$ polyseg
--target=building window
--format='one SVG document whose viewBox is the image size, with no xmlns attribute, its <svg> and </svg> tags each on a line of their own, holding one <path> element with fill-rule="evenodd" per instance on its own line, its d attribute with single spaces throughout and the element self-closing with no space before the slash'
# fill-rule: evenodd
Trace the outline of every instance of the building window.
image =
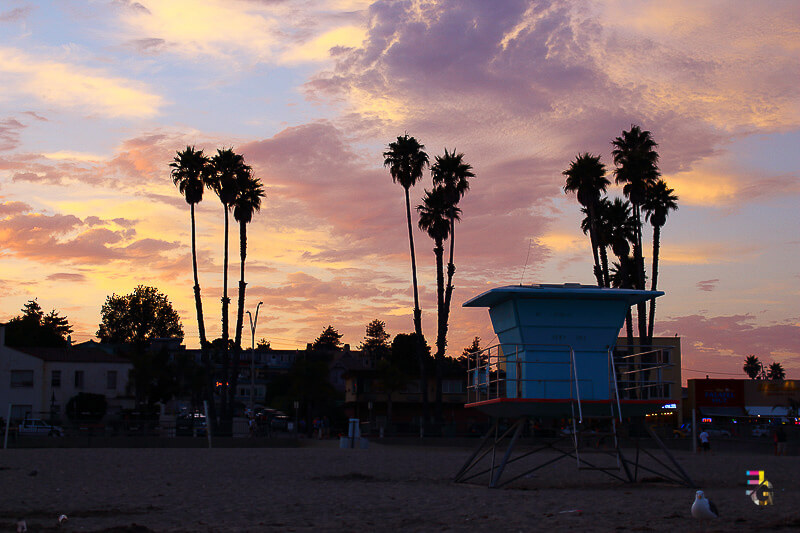
<svg viewBox="0 0 800 533">
<path fill-rule="evenodd" d="M 83 389 L 84 385 L 84 372 L 80 370 L 76 370 L 74 376 L 74 385 L 75 389 Z"/>
<path fill-rule="evenodd" d="M 117 371 L 113 370 L 109 370 L 107 373 L 107 389 L 116 390 L 117 386 Z"/>
<path fill-rule="evenodd" d="M 11 388 L 33 388 L 33 370 L 11 370 L 10 375 L 10 384 Z"/>
<path fill-rule="evenodd" d="M 59 370 L 53 370 L 51 373 L 51 387 L 54 388 L 59 388 L 61 385 L 61 371 Z"/>
</svg>

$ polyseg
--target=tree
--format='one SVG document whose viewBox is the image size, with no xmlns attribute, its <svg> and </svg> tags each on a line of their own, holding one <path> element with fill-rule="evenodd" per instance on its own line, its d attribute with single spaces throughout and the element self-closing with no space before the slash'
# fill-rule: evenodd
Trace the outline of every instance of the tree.
<svg viewBox="0 0 800 533">
<path fill-rule="evenodd" d="M 426 191 L 422 204 L 417 207 L 420 216 L 419 227 L 433 239 L 435 244 L 434 251 L 436 263 L 437 281 L 437 305 L 439 330 L 437 334 L 435 359 L 436 363 L 436 419 L 440 422 L 442 413 L 442 360 L 444 356 L 446 347 L 446 341 L 442 327 L 445 303 L 444 298 L 443 243 L 449 236 L 450 226 L 449 214 L 459 219 L 460 208 L 450 206 L 447 201 L 447 192 L 443 187 L 439 186 L 430 191 Z"/>
<path fill-rule="evenodd" d="M 424 150 L 424 145 L 420 144 L 417 140 L 406 133 L 403 137 L 397 137 L 397 141 L 389 144 L 387 151 L 383 153 L 384 158 L 384 166 L 389 167 L 391 176 L 394 183 L 400 183 L 404 189 L 412 269 L 412 278 L 414 298 L 414 321 L 415 331 L 419 337 L 422 337 L 421 312 L 419 305 L 418 289 L 410 203 L 409 189 L 421 179 L 424 168 L 428 165 L 428 157 Z"/>
<path fill-rule="evenodd" d="M 249 169 L 237 173 L 237 194 L 233 203 L 233 217 L 239 223 L 240 235 L 240 275 L 237 312 L 237 319 L 234 344 L 233 371 L 231 377 L 231 385 L 229 389 L 229 406 L 233 404 L 238 385 L 238 381 L 242 334 L 246 284 L 245 279 L 245 267 L 247 244 L 247 224 L 251 222 L 254 213 L 260 211 L 261 199 L 265 196 L 261 180 L 254 177 Z"/>
<path fill-rule="evenodd" d="M 205 346 L 206 340 L 201 294 L 198 275 L 196 245 L 195 214 L 195 205 L 202 201 L 203 194 L 205 187 L 208 183 L 209 171 L 209 159 L 203 154 L 203 150 L 196 151 L 193 147 L 187 146 L 185 150 L 177 153 L 172 163 L 170 163 L 172 180 L 190 206 L 191 230 L 192 264 L 194 280 L 194 293 L 198 326 L 201 348 Z"/>
<path fill-rule="evenodd" d="M 575 160 L 571 163 L 569 168 L 561 173 L 567 178 L 564 188 L 565 193 L 575 192 L 579 202 L 587 211 L 589 218 L 589 232 L 594 260 L 594 273 L 599 287 L 605 286 L 598 255 L 597 222 L 596 209 L 601 196 L 605 191 L 610 182 L 605 176 L 605 165 L 600 162 L 600 157 L 585 153 L 577 155 Z"/>
<path fill-rule="evenodd" d="M 203 150 L 198 151 L 188 145 L 183 152 L 178 152 L 170 166 L 172 180 L 190 206 L 191 229 L 192 265 L 194 281 L 194 294 L 201 351 L 201 358 L 206 376 L 207 399 L 209 400 L 212 422 L 216 417 L 216 412 L 214 399 L 214 383 L 205 328 L 202 302 L 197 265 L 195 207 L 202 199 L 205 187 L 212 185 L 212 176 L 209 158 L 203 154 Z"/>
<path fill-rule="evenodd" d="M 111 294 L 101 308 L 101 322 L 96 334 L 103 343 L 129 343 L 141 349 L 152 340 L 158 338 L 175 338 L 183 340 L 184 334 L 179 315 L 174 309 L 167 296 L 154 287 L 139 285 L 128 295 Z"/>
<path fill-rule="evenodd" d="M 743 367 L 744 372 L 752 379 L 758 379 L 762 371 L 763 366 L 758 357 L 754 355 L 748 355 L 745 359 Z"/>
<path fill-rule="evenodd" d="M 459 216 L 460 210 L 456 207 L 470 187 L 469 178 L 475 177 L 471 166 L 463 161 L 464 153 L 449 152 L 445 147 L 444 156 L 435 156 L 435 162 L 431 167 L 433 185 L 444 188 L 447 206 L 446 215 L 450 225 L 449 234 L 449 259 L 447 269 L 447 278 L 444 296 L 444 309 L 439 315 L 439 321 L 437 335 L 442 337 L 445 347 L 449 322 L 453 285 L 452 281 L 456 268 L 454 264 L 454 239 L 455 221 L 460 220 Z"/>
<path fill-rule="evenodd" d="M 67 317 L 60 316 L 56 310 L 51 310 L 46 316 L 35 298 L 27 302 L 22 309 L 22 315 L 13 318 L 5 324 L 6 338 L 6 346 L 19 347 L 34 346 L 57 347 L 69 345 L 69 337 L 74 329 L 69 325 Z"/>
<path fill-rule="evenodd" d="M 222 406 L 222 411 L 226 421 L 231 420 L 232 412 L 228 406 L 228 387 L 230 370 L 229 347 L 229 324 L 228 309 L 230 301 L 227 294 L 228 278 L 229 211 L 238 194 L 238 186 L 241 174 L 248 174 L 251 170 L 249 166 L 245 164 L 243 156 L 230 149 L 218 149 L 216 154 L 211 160 L 211 177 L 208 184 L 221 201 L 224 211 L 224 248 L 223 271 L 222 320 L 221 332 L 223 350 L 222 359 L 223 375 Z"/>
<path fill-rule="evenodd" d="M 619 262 L 613 264 L 610 275 L 611 286 L 615 288 L 633 288 L 636 282 L 635 267 L 635 261 L 633 257 L 629 256 L 624 256 L 619 258 Z M 632 312 L 629 306 L 626 313 L 626 331 L 628 342 L 631 343 L 633 338 Z"/>
<path fill-rule="evenodd" d="M 614 147 L 612 155 L 615 166 L 615 180 L 617 184 L 623 184 L 623 194 L 628 198 L 632 205 L 635 224 L 635 236 L 633 249 L 636 271 L 636 289 L 645 289 L 645 273 L 642 246 L 642 229 L 641 208 L 646 198 L 648 188 L 657 180 L 660 175 L 658 164 L 659 156 L 655 149 L 658 145 L 653 141 L 650 131 L 643 131 L 638 125 L 632 125 L 630 131 L 622 131 L 622 136 L 616 138 L 611 142 Z M 638 326 L 640 339 L 647 339 L 646 305 L 643 301 L 637 305 Z"/>
<path fill-rule="evenodd" d="M 773 380 L 784 380 L 786 374 L 780 362 L 774 362 L 769 365 L 766 375 L 768 379 Z"/>
<path fill-rule="evenodd" d="M 657 286 L 658 266 L 661 228 L 665 225 L 669 212 L 678 209 L 677 201 L 678 197 L 673 194 L 675 190 L 668 188 L 663 180 L 659 179 L 648 189 L 643 206 L 646 216 L 646 220 L 649 220 L 653 228 L 653 250 L 652 269 L 651 290 L 656 290 Z M 649 303 L 648 332 L 648 338 L 652 339 L 654 330 L 655 298 L 652 298 Z"/>
<path fill-rule="evenodd" d="M 424 338 L 422 330 L 421 311 L 419 304 L 417 274 L 409 191 L 422 177 L 424 168 L 428 165 L 429 159 L 424 150 L 424 146 L 406 133 L 403 137 L 398 136 L 396 142 L 390 143 L 387 151 L 383 153 L 385 167 L 389 167 L 391 177 L 394 183 L 399 183 L 404 189 L 412 272 L 412 278 L 414 305 L 414 315 L 413 320 L 417 340 L 422 341 Z M 426 368 L 423 348 L 420 344 L 417 348 L 417 352 L 422 382 L 426 381 Z M 428 420 L 428 399 L 427 388 L 423 387 L 422 398 L 423 422 Z"/>
<path fill-rule="evenodd" d="M 271 350 L 271 343 L 267 339 L 262 337 L 258 342 L 257 341 L 256 347 L 258 350 L 269 351 Z"/>
<path fill-rule="evenodd" d="M 322 332 L 312 345 L 312 350 L 325 351 L 336 351 L 340 350 L 342 346 L 341 339 L 343 335 L 341 334 L 330 325 L 328 325 Z"/>
<path fill-rule="evenodd" d="M 389 341 L 390 336 L 385 330 L 386 323 L 376 318 L 366 326 L 366 333 L 363 342 L 359 345 L 359 349 L 369 353 L 374 356 L 383 357 L 387 355 L 391 348 Z"/>
</svg>

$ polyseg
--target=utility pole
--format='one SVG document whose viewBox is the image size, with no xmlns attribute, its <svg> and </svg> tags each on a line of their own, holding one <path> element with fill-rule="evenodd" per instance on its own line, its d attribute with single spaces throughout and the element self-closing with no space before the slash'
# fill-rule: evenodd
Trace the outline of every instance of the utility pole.
<svg viewBox="0 0 800 533">
<path fill-rule="evenodd" d="M 249 399 L 251 415 L 254 415 L 255 376 L 255 356 L 254 352 L 255 348 L 255 334 L 259 309 L 263 302 L 259 302 L 257 305 L 254 318 L 250 311 L 247 312 L 250 322 L 251 334 L 251 374 L 250 379 L 251 383 Z"/>
</svg>

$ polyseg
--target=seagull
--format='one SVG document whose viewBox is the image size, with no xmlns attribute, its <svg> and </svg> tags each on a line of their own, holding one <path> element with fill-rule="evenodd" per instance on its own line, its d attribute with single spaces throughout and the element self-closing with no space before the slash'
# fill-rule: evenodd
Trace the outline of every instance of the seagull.
<svg viewBox="0 0 800 533">
<path fill-rule="evenodd" d="M 68 521 L 68 517 L 64 514 L 61 514 L 58 518 L 57 525 L 60 527 L 66 522 Z"/>
<path fill-rule="evenodd" d="M 701 489 L 696 492 L 696 498 L 691 508 L 691 513 L 694 518 L 701 519 L 705 519 L 718 518 L 719 516 L 718 510 L 712 501 L 705 497 L 704 493 Z"/>
</svg>

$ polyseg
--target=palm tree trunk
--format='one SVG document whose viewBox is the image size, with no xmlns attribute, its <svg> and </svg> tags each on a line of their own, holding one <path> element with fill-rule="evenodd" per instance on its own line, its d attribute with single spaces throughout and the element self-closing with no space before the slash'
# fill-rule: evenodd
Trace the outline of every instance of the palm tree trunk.
<svg viewBox="0 0 800 533">
<path fill-rule="evenodd" d="M 194 292 L 199 335 L 201 347 L 206 344 L 206 337 L 200 287 L 199 282 L 196 253 L 196 241 L 195 218 L 195 213 L 194 204 L 190 204 L 191 220 L 192 257 L 192 261 L 194 281 Z"/>
<path fill-rule="evenodd" d="M 598 286 L 603 287 L 603 281 L 598 253 L 598 247 L 596 235 L 596 230 L 594 208 L 593 202 L 587 207 L 589 208 L 590 226 L 590 240 L 592 249 L 594 264 L 594 274 L 596 278 Z"/>
<path fill-rule="evenodd" d="M 222 360 L 223 364 L 222 403 L 222 410 L 226 425 L 231 419 L 230 407 L 228 404 L 228 396 L 230 365 L 228 342 L 229 337 L 228 332 L 228 309 L 230 300 L 227 295 L 228 265 L 228 237 L 229 223 L 228 208 L 227 204 L 223 204 L 225 213 L 224 234 L 224 254 L 223 277 L 222 318 Z"/>
<path fill-rule="evenodd" d="M 240 220 L 240 277 L 238 295 L 237 318 L 235 337 L 233 361 L 233 368 L 229 398 L 230 405 L 233 406 L 235 399 L 235 395 L 238 388 L 238 377 L 239 373 L 240 357 L 242 349 L 241 344 L 242 338 L 246 283 L 245 282 L 245 267 L 247 242 L 246 229 L 246 223 Z M 251 396 L 254 391 L 250 391 Z"/>
<path fill-rule="evenodd" d="M 196 254 L 196 234 L 195 213 L 194 204 L 190 204 L 191 221 L 192 253 L 192 261 L 194 281 L 194 292 L 198 325 L 198 332 L 200 340 L 201 350 L 201 361 L 205 372 L 206 384 L 206 394 L 209 406 L 209 416 L 211 420 L 207 421 L 209 429 L 212 433 L 216 431 L 216 411 L 214 397 L 214 382 L 205 329 L 200 286 L 199 281 Z"/>
<path fill-rule="evenodd" d="M 443 360 L 446 344 L 443 326 L 444 314 L 444 282 L 443 259 L 443 244 L 441 239 L 437 239 L 434 251 L 436 259 L 437 279 L 437 337 L 436 344 L 437 348 L 435 356 L 436 370 L 435 414 L 435 419 L 437 423 L 441 423 L 443 406 L 442 387 Z"/>
<path fill-rule="evenodd" d="M 412 278 L 414 302 L 414 322 L 415 332 L 417 336 L 416 350 L 420 368 L 421 391 L 422 407 L 422 425 L 428 421 L 429 417 L 429 403 L 427 381 L 427 371 L 421 319 L 421 310 L 419 306 L 418 285 L 412 222 L 411 214 L 409 189 L 405 188 L 405 197 L 409 238 L 412 270 Z"/>
<path fill-rule="evenodd" d="M 600 256 L 603 275 L 604 287 L 610 287 L 610 280 L 607 250 L 605 246 L 600 246 Z"/>
<path fill-rule="evenodd" d="M 655 291 L 657 288 L 658 266 L 660 247 L 660 226 L 653 226 L 653 249 L 651 290 Z M 652 340 L 654 332 L 655 299 L 656 298 L 652 298 L 649 303 L 648 338 L 648 343 L 652 345 Z"/>
<path fill-rule="evenodd" d="M 444 343 L 446 347 L 446 338 L 449 326 L 449 314 L 451 307 L 451 303 L 453 288 L 452 280 L 456 269 L 454 265 L 454 226 L 455 228 L 454 219 L 451 218 L 450 223 L 450 236 L 449 259 L 447 270 L 447 283 L 445 291 L 444 303 L 443 332 Z"/>
</svg>

